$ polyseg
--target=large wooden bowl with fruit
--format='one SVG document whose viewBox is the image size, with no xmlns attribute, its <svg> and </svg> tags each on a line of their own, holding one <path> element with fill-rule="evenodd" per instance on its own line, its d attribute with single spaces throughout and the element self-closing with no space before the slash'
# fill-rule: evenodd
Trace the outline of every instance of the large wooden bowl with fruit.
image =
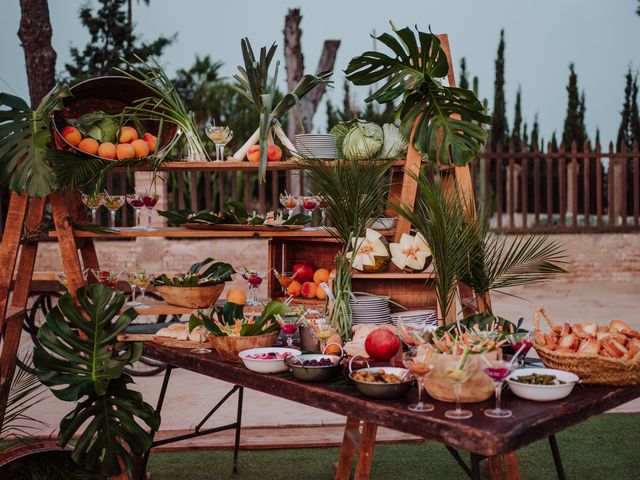
<svg viewBox="0 0 640 480">
<path fill-rule="evenodd" d="M 154 96 L 153 92 L 143 85 L 129 78 L 114 76 L 105 76 L 86 80 L 76 84 L 70 88 L 71 96 L 64 99 L 64 108 L 54 113 L 52 117 L 53 132 L 57 148 L 68 151 L 106 160 L 127 160 L 140 159 L 154 154 L 161 155 L 169 148 L 177 133 L 177 126 L 164 121 L 161 133 L 159 122 L 154 120 L 139 120 L 134 117 L 121 115 L 124 109 L 134 105 L 135 101 Z"/>
</svg>

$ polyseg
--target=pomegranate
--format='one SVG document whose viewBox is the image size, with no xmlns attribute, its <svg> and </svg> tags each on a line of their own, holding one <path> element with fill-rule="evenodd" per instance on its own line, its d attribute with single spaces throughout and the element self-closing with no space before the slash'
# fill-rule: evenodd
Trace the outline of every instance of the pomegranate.
<svg viewBox="0 0 640 480">
<path fill-rule="evenodd" d="M 387 329 L 379 328 L 370 333 L 365 340 L 365 349 L 370 358 L 377 361 L 388 361 L 396 354 L 401 345 L 400 340 L 396 334 Z"/>
<path fill-rule="evenodd" d="M 292 270 L 294 279 L 301 283 L 308 282 L 312 282 L 314 274 L 314 269 L 313 265 L 306 261 L 302 261 L 295 264 Z"/>
</svg>

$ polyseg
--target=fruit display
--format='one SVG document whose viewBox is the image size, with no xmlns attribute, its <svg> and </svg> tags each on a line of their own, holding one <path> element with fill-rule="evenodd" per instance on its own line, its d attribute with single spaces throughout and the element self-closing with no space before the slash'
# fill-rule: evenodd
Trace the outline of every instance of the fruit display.
<svg viewBox="0 0 640 480">
<path fill-rule="evenodd" d="M 282 149 L 278 145 L 272 144 L 267 147 L 267 162 L 274 162 L 281 161 L 282 157 Z M 259 163 L 260 161 L 261 154 L 259 145 L 254 145 L 248 149 L 247 154 L 247 161 L 254 163 Z"/>
<path fill-rule="evenodd" d="M 377 328 L 367 335 L 364 345 L 365 350 L 370 358 L 377 361 L 387 361 L 394 357 L 400 348 L 401 344 L 400 340 L 396 334 L 388 329 L 382 328 Z"/>
<path fill-rule="evenodd" d="M 351 341 L 345 343 L 344 350 L 347 355 L 354 357 L 359 356 L 365 358 L 369 358 L 369 354 L 365 347 L 365 343 L 370 333 L 376 330 L 380 330 L 385 329 L 390 331 L 395 336 L 397 331 L 393 325 L 387 324 L 379 326 L 372 324 L 358 324 L 353 326 L 353 336 Z"/>
<path fill-rule="evenodd" d="M 421 272 L 425 270 L 429 264 L 428 260 L 431 258 L 431 252 L 423 236 L 419 233 L 414 236 L 404 233 L 401 237 L 399 243 L 391 243 L 389 247 L 392 263 L 401 270 L 411 272 Z"/>
<path fill-rule="evenodd" d="M 363 272 L 374 273 L 383 271 L 387 266 L 390 259 L 390 255 L 388 247 L 388 242 L 384 236 L 376 230 L 366 228 L 365 237 L 354 238 L 351 242 L 351 249 L 346 255 L 351 262 L 351 266 L 356 270 Z"/>
<path fill-rule="evenodd" d="M 294 263 L 291 273 L 281 273 L 274 271 L 276 278 L 287 294 L 295 298 L 300 297 L 308 299 L 326 300 L 327 294 L 321 283 L 329 284 L 330 274 L 329 270 L 322 268 L 316 269 L 313 264 L 305 260 Z"/>
<path fill-rule="evenodd" d="M 121 115 L 110 115 L 101 110 L 96 110 L 79 116 L 75 118 L 66 118 L 67 124 L 61 131 L 60 135 L 69 146 L 86 154 L 96 156 L 108 160 L 123 160 L 143 159 L 151 155 L 155 154 L 157 146 L 157 137 L 149 132 L 145 132 L 140 136 L 137 128 L 130 125 L 121 125 Z"/>
</svg>

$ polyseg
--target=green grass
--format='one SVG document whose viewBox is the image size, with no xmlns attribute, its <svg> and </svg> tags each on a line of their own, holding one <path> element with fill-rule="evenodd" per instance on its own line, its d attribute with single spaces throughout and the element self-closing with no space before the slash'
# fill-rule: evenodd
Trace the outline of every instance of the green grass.
<svg viewBox="0 0 640 480">
<path fill-rule="evenodd" d="M 239 458 L 239 474 L 231 475 L 232 452 L 228 451 L 198 451 L 179 453 L 156 453 L 151 456 L 149 468 L 155 480 L 173 480 L 179 478 L 194 480 L 206 479 L 263 480 L 331 480 L 332 464 L 337 460 L 338 448 L 255 451 L 241 451 Z M 608 414 L 597 417 L 557 435 L 561 455 L 568 479 L 583 480 L 640 480 L 640 414 Z M 376 447 L 371 478 L 375 480 L 412 480 L 416 479 L 458 480 L 467 478 L 442 445 L 431 442 L 420 444 L 381 445 Z M 548 442 L 539 441 L 519 451 L 520 466 L 523 480 L 552 480 L 556 477 Z"/>
</svg>

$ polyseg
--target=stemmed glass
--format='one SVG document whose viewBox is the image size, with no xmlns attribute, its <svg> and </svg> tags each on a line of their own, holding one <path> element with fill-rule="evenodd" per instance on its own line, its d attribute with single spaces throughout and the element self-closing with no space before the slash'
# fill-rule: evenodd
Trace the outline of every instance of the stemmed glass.
<svg viewBox="0 0 640 480">
<path fill-rule="evenodd" d="M 142 304 L 138 301 L 136 301 L 136 290 L 137 286 L 136 281 L 138 273 L 134 271 L 132 272 L 126 272 L 125 277 L 130 286 L 131 290 L 132 297 L 130 301 L 125 304 L 128 306 L 138 306 Z"/>
<path fill-rule="evenodd" d="M 337 329 L 328 322 L 327 318 L 323 316 L 323 317 L 318 318 L 315 322 L 311 323 L 311 330 L 314 337 L 319 341 L 320 345 L 320 351 L 323 352 L 325 351 L 328 339 L 337 332 Z"/>
<path fill-rule="evenodd" d="M 201 354 L 209 353 L 213 350 L 205 347 L 206 340 L 208 335 L 206 329 L 204 325 L 198 326 L 199 340 L 199 346 L 196 348 L 191 350 L 192 353 L 196 353 Z"/>
<path fill-rule="evenodd" d="M 290 272 L 284 272 L 280 273 L 274 269 L 274 274 L 279 283 L 283 289 L 285 294 L 288 296 L 289 295 L 288 290 L 289 286 L 291 285 L 295 278 L 296 273 Z"/>
<path fill-rule="evenodd" d="M 408 406 L 408 410 L 416 412 L 428 412 L 435 409 L 434 405 L 428 403 L 424 403 L 422 399 L 422 393 L 424 389 L 425 380 L 432 371 L 434 367 L 432 362 L 433 350 L 429 345 L 425 344 L 411 349 L 403 355 L 403 364 L 417 380 L 418 388 L 418 402 Z"/>
<path fill-rule="evenodd" d="M 514 370 L 515 366 L 512 362 L 504 360 L 490 360 L 485 357 L 483 357 L 487 364 L 484 369 L 484 371 L 490 378 L 494 384 L 496 401 L 494 409 L 486 409 L 484 412 L 485 415 L 492 418 L 507 418 L 512 416 L 511 410 L 501 408 L 501 396 L 503 384 L 505 380 Z"/>
<path fill-rule="evenodd" d="M 456 400 L 456 406 L 455 410 L 448 410 L 444 413 L 447 418 L 460 420 L 472 417 L 472 411 L 461 409 L 461 394 L 463 384 L 467 381 L 477 368 L 475 361 L 471 358 L 468 351 L 449 363 L 446 370 L 446 378 L 453 383 L 453 387 Z"/>
<path fill-rule="evenodd" d="M 326 211 L 328 207 L 328 204 L 323 196 L 319 195 L 316 196 L 316 197 L 318 201 L 318 208 L 320 209 L 321 213 L 321 225 L 324 225 L 326 221 Z"/>
<path fill-rule="evenodd" d="M 154 191 L 155 192 L 149 192 L 145 193 L 142 197 L 143 204 L 146 209 L 147 215 L 147 225 L 144 230 L 151 231 L 155 229 L 152 226 L 152 213 L 159 199 L 158 193 Z"/>
<path fill-rule="evenodd" d="M 266 272 L 255 270 L 246 270 L 242 273 L 242 277 L 248 282 L 249 297 L 246 304 L 248 306 L 259 306 L 260 304 L 258 297 L 258 288 L 263 281 Z"/>
<path fill-rule="evenodd" d="M 91 271 L 100 284 L 101 283 L 106 286 L 112 288 L 116 286 L 120 276 L 122 272 L 112 272 L 108 270 L 91 269 Z"/>
<path fill-rule="evenodd" d="M 226 145 L 230 142 L 233 137 L 233 131 L 227 127 L 221 126 L 215 126 L 215 123 L 209 122 L 205 128 L 206 135 L 214 142 L 216 149 L 216 162 L 220 162 L 224 160 L 224 152 Z"/>
<path fill-rule="evenodd" d="M 103 205 L 109 210 L 110 214 L 110 224 L 112 228 L 116 228 L 115 227 L 116 212 L 124 205 L 125 199 L 124 195 L 110 195 L 107 193 L 105 193 Z"/>
<path fill-rule="evenodd" d="M 298 330 L 297 317 L 284 317 L 288 320 L 283 320 L 281 324 L 282 330 L 286 337 L 287 347 L 293 348 L 293 337 L 297 330 Z"/>
<path fill-rule="evenodd" d="M 288 218 L 291 218 L 294 214 L 294 210 L 298 203 L 298 202 L 295 196 L 290 194 L 286 192 L 279 194 L 279 200 L 282 206 L 288 210 Z"/>
<path fill-rule="evenodd" d="M 142 271 L 136 273 L 136 276 L 134 282 L 136 286 L 140 289 L 141 293 L 141 299 L 140 304 L 135 308 L 139 310 L 144 309 L 148 309 L 152 308 L 148 305 L 145 305 L 145 290 L 150 284 L 154 276 L 143 271 Z"/>
<path fill-rule="evenodd" d="M 144 229 L 141 223 L 141 215 L 142 209 L 144 205 L 143 197 L 139 194 L 133 193 L 135 194 L 130 194 L 126 195 L 126 199 L 129 204 L 135 211 L 135 216 L 136 220 L 135 225 L 133 228 L 138 229 Z"/>
<path fill-rule="evenodd" d="M 104 200 L 102 194 L 93 192 L 95 193 L 89 194 L 82 194 L 82 200 L 85 205 L 91 212 L 91 219 L 92 223 L 96 223 L 97 218 L 96 217 L 97 210 L 103 205 Z"/>
<path fill-rule="evenodd" d="M 533 339 L 533 332 L 525 332 L 523 333 L 516 333 L 508 335 L 507 339 L 509 343 L 515 354 L 517 352 L 522 348 L 522 350 L 519 355 L 517 359 L 519 368 L 524 368 L 526 365 L 526 356 L 533 345 L 532 341 Z"/>
<path fill-rule="evenodd" d="M 310 216 L 312 215 L 314 210 L 318 207 L 319 201 L 316 196 L 301 196 L 299 201 L 301 206 L 306 210 L 306 214 Z"/>
</svg>

